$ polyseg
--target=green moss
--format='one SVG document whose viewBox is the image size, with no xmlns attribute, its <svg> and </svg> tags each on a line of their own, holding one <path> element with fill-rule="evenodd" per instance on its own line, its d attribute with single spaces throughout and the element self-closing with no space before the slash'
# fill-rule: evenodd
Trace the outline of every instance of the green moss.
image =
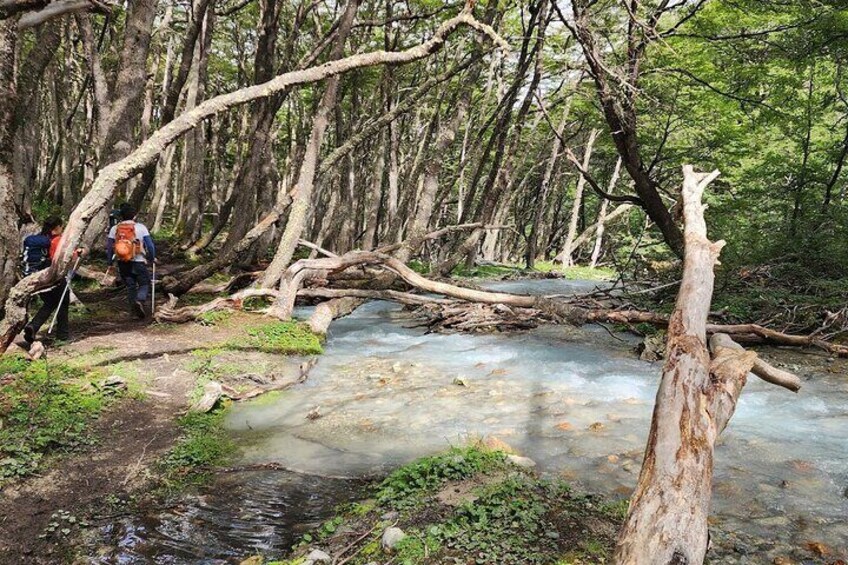
<svg viewBox="0 0 848 565">
<path fill-rule="evenodd" d="M 298 322 L 273 322 L 247 329 L 248 338 L 241 340 L 228 342 L 226 347 L 232 349 L 254 349 L 269 353 L 292 355 L 298 354 L 309 355 L 324 353 L 318 336 L 310 331 L 306 325 Z"/>
<path fill-rule="evenodd" d="M 227 407 L 224 406 L 208 413 L 190 412 L 179 419 L 178 423 L 182 430 L 182 435 L 173 448 L 160 460 L 159 465 L 163 473 L 163 479 L 165 486 L 171 489 L 180 489 L 190 485 L 201 484 L 209 479 L 208 472 L 209 468 L 222 464 L 233 454 L 236 448 L 235 444 L 222 427 Z"/>
<path fill-rule="evenodd" d="M 412 260 L 406 265 L 411 269 L 417 273 L 423 275 L 428 275 L 430 271 L 430 266 L 422 261 L 416 260 Z"/>
<path fill-rule="evenodd" d="M 461 480 L 482 473 L 490 473 L 505 467 L 505 455 L 500 452 L 481 450 L 475 447 L 454 448 L 446 453 L 421 459 L 398 469 L 386 478 L 379 486 L 376 496 L 378 504 L 398 509 L 410 508 L 421 502 L 425 496 L 432 493 L 448 480 Z"/>
<path fill-rule="evenodd" d="M 214 310 L 201 314 L 197 319 L 197 323 L 203 326 L 216 326 L 228 320 L 232 317 L 232 312 L 228 310 Z"/>
<path fill-rule="evenodd" d="M 25 476 L 37 470 L 43 457 L 52 452 L 65 452 L 94 441 L 89 432 L 89 425 L 109 401 L 110 392 L 99 390 L 93 383 L 101 375 L 64 364 L 50 363 L 45 360 L 30 362 L 22 358 L 9 356 L 0 358 L 0 432 L 0 485 L 12 478 Z"/>
</svg>

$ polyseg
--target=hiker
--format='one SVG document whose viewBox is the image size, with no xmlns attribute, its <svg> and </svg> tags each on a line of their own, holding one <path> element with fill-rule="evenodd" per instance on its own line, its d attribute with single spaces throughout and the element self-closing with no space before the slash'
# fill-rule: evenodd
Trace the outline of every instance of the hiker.
<svg viewBox="0 0 848 565">
<path fill-rule="evenodd" d="M 147 264 L 155 261 L 155 246 L 146 226 L 135 221 L 136 211 L 130 203 L 123 203 L 119 209 L 119 215 L 120 221 L 110 229 L 107 239 L 106 251 L 109 265 L 117 260 L 119 273 L 127 288 L 130 307 L 139 319 L 145 318 L 147 314 L 147 303 L 151 280 Z"/>
<path fill-rule="evenodd" d="M 22 267 L 22 275 L 27 276 L 35 272 L 49 268 L 56 253 L 62 235 L 64 223 L 60 218 L 54 216 L 45 220 L 40 233 L 26 237 L 23 242 Z M 36 335 L 41 327 L 50 317 L 53 313 L 58 311 L 56 318 L 56 336 L 58 340 L 68 341 L 70 337 L 68 309 L 71 297 L 69 292 L 64 292 L 67 282 L 64 278 L 59 284 L 38 294 L 44 303 L 24 329 L 24 338 L 27 344 L 31 346 L 35 340 Z M 82 250 L 76 250 L 75 257 L 82 253 Z"/>
</svg>

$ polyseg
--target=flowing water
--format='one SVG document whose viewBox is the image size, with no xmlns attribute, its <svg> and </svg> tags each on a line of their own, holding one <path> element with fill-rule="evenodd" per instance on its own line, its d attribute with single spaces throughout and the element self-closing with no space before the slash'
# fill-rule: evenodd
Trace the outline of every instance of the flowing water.
<svg viewBox="0 0 848 565">
<path fill-rule="evenodd" d="M 374 301 L 332 325 L 324 353 L 307 382 L 273 398 L 235 405 L 226 423 L 244 449 L 242 464 L 277 464 L 298 473 L 239 473 L 224 478 L 208 493 L 167 512 L 114 524 L 108 532 L 116 545 L 101 562 L 216 563 L 257 551 L 276 552 L 286 549 L 305 527 L 325 517 L 335 503 L 355 496 L 348 479 L 378 474 L 410 460 L 474 438 L 494 436 L 537 461 L 541 471 L 562 476 L 584 489 L 625 498 L 636 483 L 661 366 L 637 360 L 632 352 L 633 339 L 596 327 L 545 326 L 525 333 L 472 335 L 425 334 L 396 305 Z M 762 355 L 788 364 L 802 375 L 805 384 L 798 395 L 753 379 L 743 392 L 736 414 L 717 447 L 713 525 L 739 556 L 713 562 L 771 563 L 772 557 L 814 543 L 825 544 L 832 557 L 843 555 L 848 542 L 848 377 L 819 354 L 769 350 Z M 490 286 L 504 291 L 564 294 L 590 289 L 591 283 L 554 280 L 499 283 Z"/>
</svg>

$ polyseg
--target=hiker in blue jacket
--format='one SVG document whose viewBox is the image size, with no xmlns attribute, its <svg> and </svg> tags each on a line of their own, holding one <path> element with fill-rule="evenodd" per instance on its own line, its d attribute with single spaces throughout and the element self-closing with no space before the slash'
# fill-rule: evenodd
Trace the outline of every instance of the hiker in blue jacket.
<svg viewBox="0 0 848 565">
<path fill-rule="evenodd" d="M 26 237 L 23 242 L 22 275 L 26 276 L 50 267 L 63 231 L 63 221 L 57 217 L 50 217 L 44 222 L 40 233 Z M 33 343 L 39 330 L 52 314 L 58 310 L 56 330 L 56 338 L 63 341 L 69 340 L 69 311 L 70 293 L 64 293 L 65 283 L 64 279 L 59 284 L 38 294 L 42 300 L 42 305 L 34 316 L 24 328 L 24 339 L 29 346 Z"/>
</svg>

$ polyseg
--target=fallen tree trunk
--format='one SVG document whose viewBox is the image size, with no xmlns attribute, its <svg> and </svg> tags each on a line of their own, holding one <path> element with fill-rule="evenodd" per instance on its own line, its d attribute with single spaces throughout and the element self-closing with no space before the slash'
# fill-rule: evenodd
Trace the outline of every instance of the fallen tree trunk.
<svg viewBox="0 0 848 565">
<path fill-rule="evenodd" d="M 364 303 L 366 299 L 351 297 L 341 297 L 332 299 L 318 304 L 315 310 L 308 320 L 308 326 L 313 333 L 323 336 L 327 333 L 329 326 L 333 320 L 342 317 L 347 316 Z"/>
<path fill-rule="evenodd" d="M 701 200 L 704 189 L 718 175 L 717 171 L 709 175 L 696 174 L 690 166 L 684 166 L 683 200 L 684 204 L 685 242 L 684 273 L 675 309 L 669 322 L 666 359 L 654 409 L 643 465 L 617 545 L 613 561 L 619 565 L 697 565 L 703 563 L 709 540 L 707 520 L 710 507 L 715 442 L 731 418 L 748 372 L 755 364 L 756 354 L 714 342 L 712 362 L 707 345 L 707 323 L 714 283 L 713 267 L 725 242 L 708 241 Z"/>
</svg>

